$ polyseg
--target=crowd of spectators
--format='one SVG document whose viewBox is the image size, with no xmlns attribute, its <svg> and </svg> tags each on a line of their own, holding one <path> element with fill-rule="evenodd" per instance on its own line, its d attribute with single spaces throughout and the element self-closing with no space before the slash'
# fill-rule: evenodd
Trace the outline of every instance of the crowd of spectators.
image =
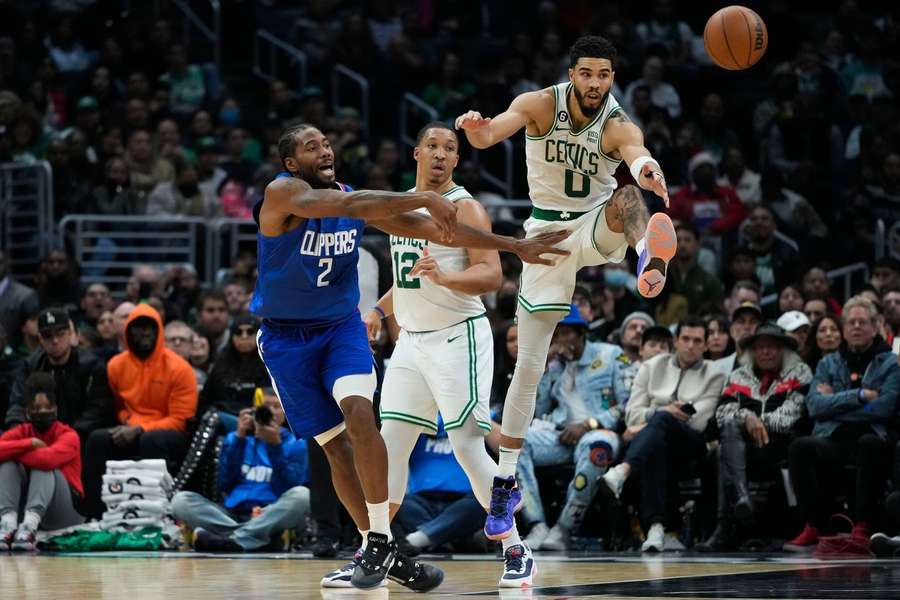
<svg viewBox="0 0 900 600">
<path fill-rule="evenodd" d="M 763 62 L 744 74 L 727 74 L 710 65 L 699 36 L 707 14 L 697 3 L 654 0 L 646 11 L 622 3 L 534 2 L 534 10 L 505 10 L 503 2 L 484 2 L 481 12 L 465 10 L 463 2 L 317 1 L 300 8 L 293 2 L 267 2 L 252 14 L 309 56 L 309 86 L 295 91 L 281 79 L 253 86 L 196 58 L 195 49 L 181 45 L 172 19 L 161 18 L 146 29 L 97 5 L 79 13 L 44 15 L 4 4 L 17 28 L 0 32 L 0 160 L 27 164 L 46 159 L 53 170 L 54 213 L 249 218 L 252 206 L 281 165 L 274 145 L 284 124 L 297 118 L 321 127 L 334 146 L 338 179 L 359 187 L 402 191 L 414 184 L 407 151 L 396 138 L 399 96 L 415 92 L 447 119 L 470 107 L 493 116 L 516 94 L 565 80 L 567 44 L 584 32 L 604 34 L 620 49 L 613 92 L 644 131 L 646 143 L 667 172 L 679 247 L 664 293 L 651 303 L 639 298 L 629 264 L 587 268 L 580 273 L 571 313 L 558 327 L 518 474 L 526 500 L 522 521 L 534 548 L 569 549 L 581 535 L 603 536 L 610 547 L 661 551 L 690 545 L 717 551 L 777 539 L 793 549 L 830 548 L 831 512 L 852 514 L 854 546 L 866 552 L 874 529 L 898 535 L 900 368 L 891 347 L 900 331 L 900 263 L 890 258 L 873 261 L 875 221 L 900 218 L 900 131 L 897 127 L 899 21 L 893 11 L 870 13 L 848 0 L 833 13 L 798 14 L 776 0 L 760 5 L 773 41 Z M 269 379 L 255 351 L 256 319 L 246 312 L 256 277 L 253 252 L 239 253 L 224 279 L 207 286 L 193 265 L 136 264 L 124 290 L 88 281 L 68 247 L 47 253 L 31 281 L 11 275 L 7 251 L 0 258 L 0 486 L 53 500 L 53 519 L 32 508 L 10 518 L 20 495 L 0 498 L 0 543 L 26 548 L 36 527 L 72 520 L 54 494 L 66 484 L 79 514 L 98 518 L 104 461 L 119 457 L 165 459 L 174 476 L 208 414 L 225 440 L 215 494 L 199 488 L 176 498 L 181 519 L 200 529 L 199 545 L 210 549 L 257 550 L 275 530 L 305 525 L 285 515 L 309 510 L 319 556 L 333 554 L 341 542 L 340 519 L 320 449 L 292 438 L 277 409 L 273 424 L 260 425 L 250 412 Z M 407 543 L 419 549 L 470 541 L 471 494 L 438 440 L 423 440 L 410 476 L 417 486 L 397 521 Z M 498 419 L 516 361 L 518 262 L 503 256 L 504 284 L 486 299 L 495 333 L 494 416 Z M 353 108 L 329 109 L 330 67 L 340 62 L 366 76 L 372 84 L 370 123 Z M 501 205 L 478 165 L 467 152 L 455 178 L 486 205 L 499 232 L 520 234 L 521 215 Z M 828 269 L 864 261 L 871 274 L 848 299 L 833 289 Z M 636 506 L 642 528 L 601 525 L 587 516 L 622 504 Z M 384 281 L 390 260 L 378 242 L 365 245 L 367 281 Z M 678 482 L 700 479 L 710 510 L 691 512 Z M 515 141 L 514 196 L 526 197 L 522 143 Z M 390 335 L 374 348 L 379 361 L 390 358 Z M 55 414 L 59 427 L 40 429 L 47 414 Z M 41 469 L 59 474 L 50 480 L 33 477 Z M 847 476 L 831 477 L 836 464 Z"/>
</svg>

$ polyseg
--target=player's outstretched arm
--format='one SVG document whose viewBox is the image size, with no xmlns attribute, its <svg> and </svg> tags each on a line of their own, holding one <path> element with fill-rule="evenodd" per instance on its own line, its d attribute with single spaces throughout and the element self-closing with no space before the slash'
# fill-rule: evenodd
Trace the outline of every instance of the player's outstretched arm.
<svg viewBox="0 0 900 600">
<path fill-rule="evenodd" d="M 481 149 L 487 148 L 510 137 L 522 128 L 534 121 L 534 115 L 539 113 L 541 106 L 547 100 L 541 96 L 545 91 L 523 93 L 514 99 L 507 110 L 492 118 L 485 118 L 477 111 L 470 110 L 457 118 L 455 122 L 455 128 L 464 130 L 469 143 L 476 148 Z"/>
<path fill-rule="evenodd" d="M 604 151 L 610 154 L 609 150 L 618 153 L 630 168 L 632 175 L 639 187 L 652 191 L 665 201 L 666 206 L 669 207 L 669 197 L 665 180 L 661 167 L 644 145 L 643 133 L 628 117 L 624 112 L 620 111 L 606 122 L 603 139 Z"/>
<path fill-rule="evenodd" d="M 478 230 L 465 225 L 459 225 L 452 241 L 448 242 L 440 239 L 440 231 L 433 220 L 424 215 L 416 213 L 405 213 L 384 219 L 373 221 L 370 224 L 389 234 L 427 240 L 453 247 L 492 249 L 514 253 L 525 262 L 537 264 L 553 265 L 552 259 L 541 258 L 543 254 L 567 255 L 571 253 L 554 246 L 568 237 L 570 232 L 563 230 L 541 235 L 528 239 L 518 239 Z"/>
<path fill-rule="evenodd" d="M 424 207 L 430 212 L 440 232 L 440 238 L 445 241 L 452 239 L 456 224 L 456 206 L 441 195 L 430 191 L 404 193 L 364 190 L 348 192 L 332 189 L 315 189 L 300 178 L 278 178 L 266 187 L 266 202 L 271 202 L 278 212 L 309 218 L 337 217 L 343 216 L 368 220 L 381 219 Z"/>
</svg>

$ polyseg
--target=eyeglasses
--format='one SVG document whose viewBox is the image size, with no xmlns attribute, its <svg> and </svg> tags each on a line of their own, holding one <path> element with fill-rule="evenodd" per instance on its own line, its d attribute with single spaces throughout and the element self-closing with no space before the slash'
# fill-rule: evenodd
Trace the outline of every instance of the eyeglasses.
<svg viewBox="0 0 900 600">
<path fill-rule="evenodd" d="M 871 320 L 867 319 L 854 319 L 846 321 L 847 325 L 851 327 L 851 328 L 856 327 L 864 327 L 872 324 Z"/>
<path fill-rule="evenodd" d="M 239 327 L 236 333 L 235 332 L 235 337 L 252 337 L 256 335 L 258 328 L 250 327 Z"/>
</svg>

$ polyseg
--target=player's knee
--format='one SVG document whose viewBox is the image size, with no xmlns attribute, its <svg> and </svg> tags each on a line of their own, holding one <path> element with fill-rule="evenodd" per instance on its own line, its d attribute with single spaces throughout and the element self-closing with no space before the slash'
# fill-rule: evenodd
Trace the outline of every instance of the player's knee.
<svg viewBox="0 0 900 600">
<path fill-rule="evenodd" d="M 373 407 L 371 402 L 364 398 L 356 396 L 352 396 L 344 399 L 341 403 L 341 407 L 343 410 L 348 433 L 352 438 L 362 435 L 368 435 L 376 431 L 374 413 Z"/>
</svg>

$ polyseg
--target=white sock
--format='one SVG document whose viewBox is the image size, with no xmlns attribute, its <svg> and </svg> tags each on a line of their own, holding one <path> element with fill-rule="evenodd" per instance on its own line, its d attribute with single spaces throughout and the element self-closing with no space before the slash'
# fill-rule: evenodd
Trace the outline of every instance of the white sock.
<svg viewBox="0 0 900 600">
<path fill-rule="evenodd" d="M 521 449 L 513 449 L 500 446 L 499 457 L 499 477 L 504 478 L 515 476 L 516 472 L 517 463 Z"/>
<path fill-rule="evenodd" d="M 645 237 L 641 237 L 636 243 L 635 246 L 635 250 L 638 256 L 642 255 L 641 254 L 645 249 L 646 244 Z"/>
<path fill-rule="evenodd" d="M 411 533 L 406 536 L 406 540 L 412 545 L 418 548 L 425 548 L 431 544 L 430 540 L 426 533 L 420 530 L 418 530 L 412 533 Z"/>
<path fill-rule="evenodd" d="M 370 531 L 373 532 L 386 535 L 389 542 L 393 539 L 390 528 L 390 514 L 389 501 L 386 500 L 380 503 L 374 504 L 366 502 L 369 519 Z"/>
<path fill-rule="evenodd" d="M 17 528 L 18 522 L 17 511 L 9 511 L 0 516 L 0 528 L 7 530 L 13 530 L 13 531 Z"/>
<path fill-rule="evenodd" d="M 502 540 L 502 547 L 504 551 L 510 547 L 521 544 L 522 543 L 516 526 L 514 525 L 511 531 L 510 536 Z"/>
<path fill-rule="evenodd" d="M 367 536 L 369 532 L 368 530 L 358 530 L 360 534 L 362 539 L 362 543 L 360 549 L 364 551 L 367 545 Z"/>
<path fill-rule="evenodd" d="M 31 531 L 35 531 L 38 529 L 41 519 L 40 515 L 32 511 L 26 511 L 21 525 Z"/>
</svg>

